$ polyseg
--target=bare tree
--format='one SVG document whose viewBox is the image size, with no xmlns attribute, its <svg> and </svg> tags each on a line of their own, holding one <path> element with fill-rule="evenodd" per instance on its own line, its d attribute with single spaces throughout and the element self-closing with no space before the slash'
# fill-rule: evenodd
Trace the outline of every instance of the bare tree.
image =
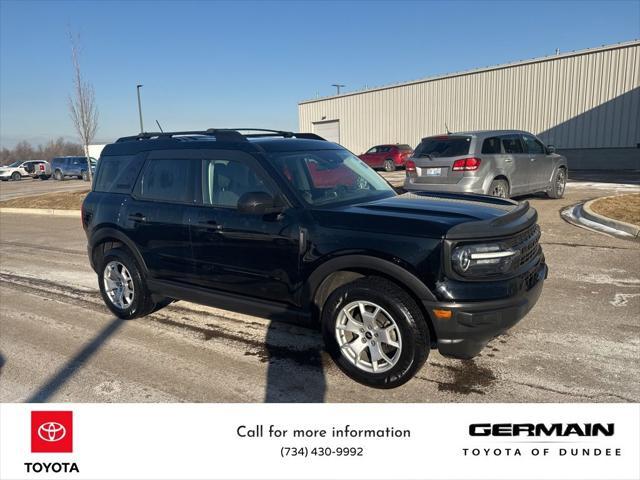
<svg viewBox="0 0 640 480">
<path fill-rule="evenodd" d="M 92 180 L 91 164 L 89 154 L 89 146 L 92 142 L 98 127 L 98 111 L 95 100 L 95 92 L 92 84 L 84 79 L 80 65 L 80 48 L 79 35 L 69 34 L 72 51 L 73 81 L 73 93 L 69 96 L 68 101 L 69 112 L 75 128 L 81 140 L 87 159 L 87 168 L 90 183 Z"/>
</svg>

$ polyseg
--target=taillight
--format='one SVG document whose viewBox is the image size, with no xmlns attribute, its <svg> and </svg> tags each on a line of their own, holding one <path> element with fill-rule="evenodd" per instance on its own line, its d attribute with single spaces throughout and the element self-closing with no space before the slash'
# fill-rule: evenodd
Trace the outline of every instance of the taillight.
<svg viewBox="0 0 640 480">
<path fill-rule="evenodd" d="M 40 171 L 44 171 L 45 169 L 44 165 L 43 164 L 39 164 L 39 167 Z"/>
<path fill-rule="evenodd" d="M 407 174 L 414 173 L 416 173 L 416 165 L 414 161 L 412 160 L 407 160 L 405 166 L 405 170 Z"/>
<path fill-rule="evenodd" d="M 453 171 L 474 171 L 478 169 L 481 162 L 478 158 L 473 157 L 471 158 L 461 159 L 454 161 L 452 168 Z"/>
</svg>

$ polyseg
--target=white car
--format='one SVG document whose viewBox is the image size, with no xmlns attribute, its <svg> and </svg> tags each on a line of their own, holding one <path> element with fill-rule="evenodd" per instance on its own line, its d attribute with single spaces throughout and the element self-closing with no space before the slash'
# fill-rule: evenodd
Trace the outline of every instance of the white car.
<svg viewBox="0 0 640 480">
<path fill-rule="evenodd" d="M 5 181 L 10 179 L 15 181 L 20 180 L 24 177 L 40 178 L 45 180 L 51 177 L 51 171 L 49 163 L 44 160 L 30 160 L 22 162 L 17 161 L 9 165 L 0 167 L 0 180 Z"/>
</svg>

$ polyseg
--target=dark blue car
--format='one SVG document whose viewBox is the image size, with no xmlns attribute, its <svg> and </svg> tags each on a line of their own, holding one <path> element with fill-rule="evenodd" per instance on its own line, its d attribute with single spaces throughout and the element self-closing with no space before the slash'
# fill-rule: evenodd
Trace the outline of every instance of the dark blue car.
<svg viewBox="0 0 640 480">
<path fill-rule="evenodd" d="M 81 156 L 67 156 L 65 157 L 57 157 L 51 160 L 51 170 L 55 180 L 62 180 L 68 177 L 75 177 L 88 181 L 87 162 L 87 157 Z M 91 172 L 94 174 L 97 162 L 95 158 L 90 157 L 91 163 Z"/>
</svg>

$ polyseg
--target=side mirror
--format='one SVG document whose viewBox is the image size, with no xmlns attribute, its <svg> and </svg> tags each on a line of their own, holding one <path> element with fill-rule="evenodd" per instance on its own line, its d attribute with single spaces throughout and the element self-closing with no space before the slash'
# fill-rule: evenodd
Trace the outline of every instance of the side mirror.
<svg viewBox="0 0 640 480">
<path fill-rule="evenodd" d="M 242 195 L 238 201 L 237 206 L 239 212 L 254 215 L 263 215 L 273 213 L 278 213 L 282 211 L 282 207 L 278 205 L 272 196 L 264 192 L 249 192 Z"/>
<path fill-rule="evenodd" d="M 547 152 L 548 154 L 552 154 L 556 152 L 556 149 L 554 145 L 547 145 Z"/>
</svg>

